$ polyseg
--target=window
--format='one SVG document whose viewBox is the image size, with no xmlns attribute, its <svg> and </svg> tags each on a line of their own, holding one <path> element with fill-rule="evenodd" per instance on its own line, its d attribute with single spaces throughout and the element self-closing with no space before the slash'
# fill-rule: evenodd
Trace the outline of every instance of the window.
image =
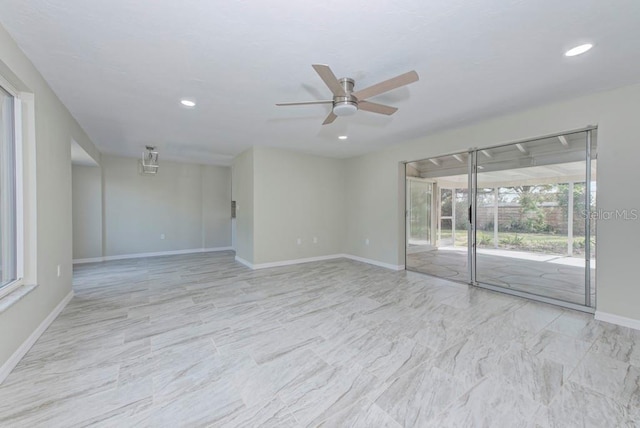
<svg viewBox="0 0 640 428">
<path fill-rule="evenodd" d="M 16 117 L 16 98 L 7 89 L 0 87 L 0 296 L 14 289 L 10 285 L 18 285 L 20 267 L 18 261 L 18 223 L 22 221 L 18 219 L 17 151 L 18 153 Z"/>
</svg>

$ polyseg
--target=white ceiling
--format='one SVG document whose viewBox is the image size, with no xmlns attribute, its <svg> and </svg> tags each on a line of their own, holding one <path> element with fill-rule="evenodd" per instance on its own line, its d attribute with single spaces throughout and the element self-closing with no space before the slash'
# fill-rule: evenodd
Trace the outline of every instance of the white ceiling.
<svg viewBox="0 0 640 428">
<path fill-rule="evenodd" d="M 0 20 L 102 152 L 137 157 L 147 144 L 158 146 L 161 158 L 223 164 L 253 145 L 271 146 L 336 157 L 350 157 L 456 125 L 539 104 L 640 81 L 640 0 L 444 0 L 272 1 L 268 2 L 185 0 L 1 0 Z M 274 107 L 275 102 L 329 99 L 331 94 L 311 67 L 312 62 L 329 64 L 338 77 L 355 77 L 357 90 L 415 68 L 422 80 L 371 100 L 400 108 L 391 118 L 362 111 L 352 118 L 339 118 L 331 125 L 321 126 L 329 106 Z M 581 57 L 565 58 L 563 51 L 583 42 L 594 42 L 594 49 Z M 192 96 L 198 103 L 196 109 L 181 108 L 179 99 Z M 338 135 L 348 133 L 347 141 L 337 140 Z"/>
<path fill-rule="evenodd" d="M 79 144 L 75 141 L 71 141 L 71 154 L 72 164 L 86 166 L 98 166 L 98 164 Z"/>
</svg>

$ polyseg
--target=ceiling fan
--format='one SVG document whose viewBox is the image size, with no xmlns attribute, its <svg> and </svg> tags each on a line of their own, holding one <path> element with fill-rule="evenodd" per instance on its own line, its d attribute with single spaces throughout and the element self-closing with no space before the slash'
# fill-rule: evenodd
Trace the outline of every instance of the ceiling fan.
<svg viewBox="0 0 640 428">
<path fill-rule="evenodd" d="M 355 81 L 350 78 L 344 78 L 338 79 L 332 71 L 329 66 L 320 64 L 311 65 L 334 95 L 332 100 L 325 100 L 302 102 L 278 103 L 275 105 L 282 106 L 322 104 L 333 104 L 332 110 L 323 122 L 323 125 L 330 124 L 339 116 L 349 116 L 355 114 L 358 110 L 362 110 L 380 114 L 391 115 L 397 111 L 397 108 L 368 101 L 365 99 L 381 94 L 417 81 L 419 77 L 416 71 L 411 71 L 360 90 L 353 92 Z"/>
</svg>

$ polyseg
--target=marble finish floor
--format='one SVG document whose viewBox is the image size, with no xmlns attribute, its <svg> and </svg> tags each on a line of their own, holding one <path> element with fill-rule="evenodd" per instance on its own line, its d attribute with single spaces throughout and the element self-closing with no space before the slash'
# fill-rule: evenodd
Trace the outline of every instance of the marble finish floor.
<svg viewBox="0 0 640 428">
<path fill-rule="evenodd" d="M 484 283 L 535 294 L 581 305 L 585 305 L 585 272 L 584 267 L 575 266 L 568 263 L 563 263 L 563 257 L 545 256 L 541 254 L 533 254 L 531 259 L 508 257 L 492 254 L 486 254 L 478 252 L 476 260 L 477 281 Z M 466 249 L 454 250 L 447 249 L 407 253 L 407 269 L 453 280 L 468 282 L 468 261 Z M 595 269 L 591 269 L 592 302 L 595 302 Z"/>
<path fill-rule="evenodd" d="M 75 267 L 74 289 L 77 294 L 0 387 L 0 426 L 15 427 L 258 427 L 631 427 L 640 424 L 640 332 L 592 320 L 592 316 L 409 272 L 396 272 L 344 259 L 253 271 L 233 261 L 232 252 L 226 252 L 106 262 Z"/>
</svg>

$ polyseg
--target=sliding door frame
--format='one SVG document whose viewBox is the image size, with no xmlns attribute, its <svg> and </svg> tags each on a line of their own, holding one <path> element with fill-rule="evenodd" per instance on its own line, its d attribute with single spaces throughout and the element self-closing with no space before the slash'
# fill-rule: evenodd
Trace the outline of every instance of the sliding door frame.
<svg viewBox="0 0 640 428">
<path fill-rule="evenodd" d="M 598 128 L 592 125 L 584 128 L 518 141 L 470 150 L 470 159 L 473 151 L 473 163 L 469 167 L 470 174 L 469 181 L 471 187 L 470 192 L 473 196 L 470 202 L 470 210 L 472 214 L 473 244 L 469 243 L 469 254 L 471 270 L 470 275 L 472 279 L 471 285 L 486 289 L 529 299 L 589 313 L 595 313 L 595 306 L 591 300 L 590 243 L 590 215 L 591 208 L 590 204 L 591 190 L 591 154 L 592 132 Z M 510 146 L 551 138 L 555 138 L 569 134 L 586 132 L 585 161 L 586 165 L 585 172 L 585 301 L 584 305 L 578 304 L 536 294 L 490 284 L 478 282 L 476 270 L 477 266 L 476 259 L 477 254 L 476 241 L 477 182 L 477 151 Z"/>
<path fill-rule="evenodd" d="M 468 231 L 468 284 L 473 286 L 563 307 L 589 313 L 595 313 L 595 303 L 591 299 L 591 196 L 592 132 L 597 130 L 597 126 L 590 125 L 583 128 L 556 133 L 478 148 L 474 147 L 468 149 L 468 187 L 468 220 L 469 224 Z M 477 262 L 476 228 L 477 224 L 477 174 L 478 152 L 498 148 L 542 140 L 582 132 L 586 133 L 585 161 L 586 165 L 585 179 L 585 305 L 578 304 L 504 287 L 478 282 L 476 274 Z M 407 254 L 406 250 L 408 237 L 406 233 L 407 221 L 406 199 L 407 193 L 406 188 L 404 193 L 405 201 L 405 270 L 407 265 Z M 441 154 L 434 157 L 441 157 L 464 153 L 464 151 L 457 151 L 449 153 Z M 414 161 L 403 162 L 405 174 L 404 180 L 406 186 L 406 164 Z M 451 280 L 457 282 L 466 282 L 459 280 Z"/>
<path fill-rule="evenodd" d="M 469 224 L 468 229 L 468 260 L 470 284 L 476 285 L 476 217 L 477 189 L 477 149 L 469 149 L 468 164 L 468 192 L 469 196 L 468 205 L 468 220 Z"/>
<path fill-rule="evenodd" d="M 589 307 L 594 306 L 595 308 L 595 302 L 591 302 L 591 227 L 591 170 L 592 155 L 591 151 L 592 139 L 592 134 L 593 130 L 587 130 L 586 141 L 586 165 L 585 188 L 585 306 Z"/>
</svg>

